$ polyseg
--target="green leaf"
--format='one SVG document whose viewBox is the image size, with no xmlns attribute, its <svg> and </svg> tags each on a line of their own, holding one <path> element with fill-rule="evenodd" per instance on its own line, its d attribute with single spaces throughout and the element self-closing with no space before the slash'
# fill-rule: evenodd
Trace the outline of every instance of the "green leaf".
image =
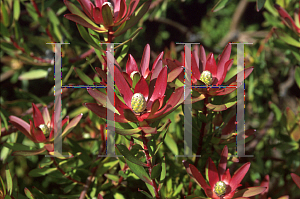
<svg viewBox="0 0 300 199">
<path fill-rule="evenodd" d="M 226 6 L 226 4 L 230 2 L 230 0 L 219 0 L 217 4 L 213 7 L 211 11 L 214 12 L 216 12 L 220 10 Z"/>
<path fill-rule="evenodd" d="M 295 80 L 299 88 L 300 88 L 300 67 L 298 67 L 300 66 L 296 67 L 295 72 Z"/>
<path fill-rule="evenodd" d="M 146 196 L 151 199 L 153 199 L 153 197 L 145 191 L 143 190 L 138 189 L 138 191 L 145 195 Z M 152 189 L 153 189 L 153 187 L 149 185 Z M 147 183 L 146 185 L 148 185 Z"/>
<path fill-rule="evenodd" d="M 2 19 L 4 26 L 7 27 L 9 26 L 9 17 L 5 4 L 5 0 L 4 2 L 2 1 L 1 0 L 1 5 Z M 2 32 L 2 29 L 1 30 Z"/>
<path fill-rule="evenodd" d="M 122 49 L 116 61 L 119 63 L 122 63 L 120 62 L 124 59 L 128 52 L 129 48 L 131 44 L 131 39 L 130 41 L 123 45 Z"/>
<path fill-rule="evenodd" d="M 148 189 L 153 197 L 153 199 L 157 198 L 155 197 L 155 193 L 153 188 L 154 187 L 146 183 L 146 185 Z"/>
<path fill-rule="evenodd" d="M 270 101 L 269 104 L 270 107 L 275 114 L 276 120 L 279 121 L 281 120 L 282 114 L 281 110 L 278 108 L 278 106 Z"/>
<path fill-rule="evenodd" d="M 42 149 L 31 150 L 19 151 L 15 151 L 11 154 L 14 156 L 31 156 L 40 154 L 44 152 L 45 151 L 47 150 L 44 148 L 40 148 Z"/>
<path fill-rule="evenodd" d="M 39 79 L 47 77 L 48 72 L 46 70 L 38 69 L 36 70 L 32 70 L 24 73 L 19 76 L 19 80 L 32 80 Z"/>
<path fill-rule="evenodd" d="M 30 146 L 26 146 L 22 144 L 18 143 L 13 143 L 5 142 L 2 144 L 6 147 L 15 151 L 20 150 L 32 150 L 37 148 L 35 148 Z"/>
<path fill-rule="evenodd" d="M 131 15 L 129 20 L 125 22 L 125 25 L 123 24 L 119 27 L 113 35 L 117 37 L 125 32 L 139 21 L 145 14 L 148 10 L 150 6 L 151 2 L 152 1 L 148 1 L 146 2 L 140 6 L 140 7 L 135 13 Z"/>
<path fill-rule="evenodd" d="M 296 40 L 287 34 L 282 31 L 278 29 L 275 29 L 274 31 L 279 38 L 286 43 L 293 46 L 300 48 L 300 42 Z"/>
<path fill-rule="evenodd" d="M 13 13 L 14 11 L 13 15 L 15 20 L 18 21 L 20 14 L 20 1 L 18 0 L 14 0 L 13 9 Z"/>
<path fill-rule="evenodd" d="M 166 168 L 165 157 L 163 157 L 162 165 L 161 166 L 162 170 L 160 176 L 160 183 L 163 183 L 164 179 L 165 181 L 166 173 Z"/>
<path fill-rule="evenodd" d="M 38 177 L 46 175 L 53 172 L 57 170 L 57 168 L 43 168 L 39 169 L 34 169 L 29 172 L 28 175 L 32 177 Z"/>
<path fill-rule="evenodd" d="M 155 165 L 152 169 L 151 175 L 151 179 L 154 179 L 159 177 L 161 173 L 161 171 L 162 169 L 160 164 Z"/>
<path fill-rule="evenodd" d="M 1 177 L 0 175 L 0 179 L 2 187 L 2 189 L 5 196 L 6 194 L 6 188 L 2 178 Z"/>
<path fill-rule="evenodd" d="M 97 49 L 101 51 L 102 50 L 99 46 L 91 37 L 91 36 L 82 25 L 78 24 L 77 25 L 78 29 L 80 34 L 85 41 L 92 46 Z"/>
<path fill-rule="evenodd" d="M 29 199 L 34 199 L 33 195 L 29 190 L 29 188 L 28 190 L 25 186 L 24 191 L 26 195 Z"/>
<path fill-rule="evenodd" d="M 115 132 L 122 135 L 131 135 L 139 133 L 141 130 L 140 128 L 132 129 L 121 129 L 115 128 Z"/>
<path fill-rule="evenodd" d="M 228 103 L 220 105 L 216 105 L 209 103 L 206 105 L 206 107 L 216 112 L 221 111 L 227 110 L 229 108 L 235 105 L 237 102 L 228 102 Z"/>
<path fill-rule="evenodd" d="M 13 194 L 12 193 L 13 185 L 11 174 L 9 169 L 7 165 L 6 167 L 6 171 L 5 169 L 6 175 L 7 189 L 9 195 Z"/>
<path fill-rule="evenodd" d="M 144 167 L 141 166 L 126 160 L 128 166 L 134 174 L 135 174 L 142 180 L 146 183 L 150 184 L 151 186 L 152 184 L 152 182 L 149 176 L 146 172 L 144 168 Z"/>
<path fill-rule="evenodd" d="M 145 163 L 141 162 L 138 158 L 131 154 L 131 153 L 127 148 L 126 146 L 122 145 L 116 145 L 116 146 L 119 151 L 125 158 L 128 163 L 127 159 L 128 160 L 133 163 L 141 166 L 148 167 L 150 167 Z"/>
<path fill-rule="evenodd" d="M 292 131 L 290 135 L 293 140 L 297 142 L 300 140 L 300 125 L 297 124 L 296 126 Z"/>
<path fill-rule="evenodd" d="M 3 35 L 5 37 L 10 37 L 10 34 L 8 30 L 2 22 L 1 21 L 0 26 L 1 32 L 0 30 L 1 35 Z"/>
<path fill-rule="evenodd" d="M 90 78 L 78 68 L 74 68 L 75 71 L 81 80 L 87 85 L 93 86 L 94 85 L 94 81 Z"/>
<path fill-rule="evenodd" d="M 177 144 L 171 136 L 167 133 L 166 137 L 164 142 L 171 151 L 175 156 L 178 155 L 178 148 Z"/>
<path fill-rule="evenodd" d="M 113 181 L 118 182 L 119 181 L 119 177 L 117 175 L 109 174 L 104 174 L 107 178 Z"/>
<path fill-rule="evenodd" d="M 31 17 L 32 17 L 34 21 L 38 21 L 39 19 L 39 17 L 35 9 L 31 3 L 26 3 L 25 5 L 26 9 Z"/>
<path fill-rule="evenodd" d="M 263 7 L 266 1 L 267 0 L 256 0 L 256 4 L 257 12 L 259 12 Z"/>
<path fill-rule="evenodd" d="M 180 193 L 183 187 L 183 185 L 184 184 L 180 183 L 175 190 L 173 194 L 173 198 L 174 197 Z"/>
<path fill-rule="evenodd" d="M 288 107 L 286 109 L 287 125 L 287 130 L 290 131 L 291 131 L 294 126 L 296 121 L 296 117 L 294 112 Z"/>
</svg>

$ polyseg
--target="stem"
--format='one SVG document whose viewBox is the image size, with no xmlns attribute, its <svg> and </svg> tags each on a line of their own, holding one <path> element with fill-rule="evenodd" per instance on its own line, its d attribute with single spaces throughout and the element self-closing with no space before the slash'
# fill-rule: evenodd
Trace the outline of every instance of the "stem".
<svg viewBox="0 0 300 199">
<path fill-rule="evenodd" d="M 113 28 L 111 27 L 109 27 L 108 31 L 107 35 L 108 33 L 108 43 L 111 43 L 113 39 L 113 35 L 109 33 L 113 31 Z"/>
<path fill-rule="evenodd" d="M 145 134 L 142 130 L 142 137 L 144 148 L 144 152 L 146 156 L 147 163 L 149 166 L 148 170 L 149 172 L 150 177 L 151 175 L 152 169 L 153 167 L 151 162 L 151 158 L 149 154 L 148 148 L 147 146 L 148 140 L 145 136 Z M 156 199 L 160 199 L 159 192 L 158 194 L 158 190 L 155 180 L 156 179 L 152 179 L 152 185 L 155 193 Z"/>
<path fill-rule="evenodd" d="M 54 164 L 57 168 L 65 177 L 74 182 L 79 184 L 83 185 L 85 184 L 81 182 L 76 180 L 69 176 L 66 176 L 66 174 L 59 166 L 54 157 L 51 157 L 51 159 L 52 159 Z"/>
<path fill-rule="evenodd" d="M 203 140 L 204 136 L 206 123 L 204 122 L 202 122 L 201 130 L 200 132 L 200 136 L 198 144 L 198 148 L 196 154 L 197 155 L 201 155 L 202 147 Z M 204 100 L 204 104 L 203 113 L 206 117 L 207 111 L 206 103 L 207 105 L 208 103 L 208 96 L 206 95 Z M 199 161 L 199 157 L 196 157 L 196 159 L 194 165 L 196 168 L 197 166 Z"/>
</svg>

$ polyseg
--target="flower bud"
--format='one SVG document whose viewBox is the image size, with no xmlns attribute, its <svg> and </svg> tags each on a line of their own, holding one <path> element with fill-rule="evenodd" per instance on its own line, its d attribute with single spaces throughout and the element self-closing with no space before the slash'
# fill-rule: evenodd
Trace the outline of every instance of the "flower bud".
<svg viewBox="0 0 300 199">
<path fill-rule="evenodd" d="M 200 80 L 206 84 L 207 85 L 211 85 L 212 81 L 212 76 L 211 72 L 206 70 L 207 71 L 204 71 L 201 73 Z"/>
<path fill-rule="evenodd" d="M 217 194 L 215 195 L 222 196 L 226 193 L 226 185 L 223 181 L 219 181 L 215 184 L 214 188 L 214 192 Z"/>
<path fill-rule="evenodd" d="M 144 111 L 146 107 L 146 101 L 144 97 L 141 93 L 135 93 L 132 97 L 131 101 L 131 105 L 132 109 L 135 113 L 140 113 Z"/>
<path fill-rule="evenodd" d="M 113 5 L 109 2 L 105 2 L 101 5 L 103 6 L 107 4 L 110 8 L 112 13 L 112 16 L 114 16 L 114 10 Z"/>
</svg>

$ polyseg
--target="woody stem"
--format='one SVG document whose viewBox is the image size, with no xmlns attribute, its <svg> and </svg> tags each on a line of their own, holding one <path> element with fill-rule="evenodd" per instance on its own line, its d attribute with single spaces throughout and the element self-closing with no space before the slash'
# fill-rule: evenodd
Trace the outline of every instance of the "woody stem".
<svg viewBox="0 0 300 199">
<path fill-rule="evenodd" d="M 149 176 L 151 176 L 151 174 L 153 166 L 151 160 L 151 156 L 150 158 L 149 151 L 147 146 L 148 142 L 148 139 L 146 137 L 144 132 L 142 130 L 142 137 L 144 148 L 144 152 L 146 156 L 147 163 L 149 167 L 148 169 L 149 173 Z M 155 194 L 156 199 L 160 199 L 159 193 L 158 192 L 158 188 L 156 184 L 155 179 L 152 179 L 152 184 Z"/>
</svg>

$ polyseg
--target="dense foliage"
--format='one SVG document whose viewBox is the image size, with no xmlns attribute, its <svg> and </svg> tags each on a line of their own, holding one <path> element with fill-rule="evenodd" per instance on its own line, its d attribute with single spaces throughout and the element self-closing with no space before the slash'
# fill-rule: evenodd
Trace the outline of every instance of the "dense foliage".
<svg viewBox="0 0 300 199">
<path fill-rule="evenodd" d="M 115 199 L 166 198 L 254 198 L 258 199 L 273 198 L 300 198 L 300 99 L 300 1 L 292 0 L 213 0 L 76 0 L 1 0 L 1 52 L 1 94 L 0 127 L 1 131 L 0 198 L 8 199 L 81 198 Z M 55 71 L 55 59 L 61 55 L 61 71 Z M 60 55 L 54 43 L 62 43 Z M 245 147 L 244 153 L 238 152 L 241 145 Z M 243 103 L 243 112 L 238 107 L 239 103 Z M 243 43 L 244 53 L 238 46 Z"/>
</svg>

